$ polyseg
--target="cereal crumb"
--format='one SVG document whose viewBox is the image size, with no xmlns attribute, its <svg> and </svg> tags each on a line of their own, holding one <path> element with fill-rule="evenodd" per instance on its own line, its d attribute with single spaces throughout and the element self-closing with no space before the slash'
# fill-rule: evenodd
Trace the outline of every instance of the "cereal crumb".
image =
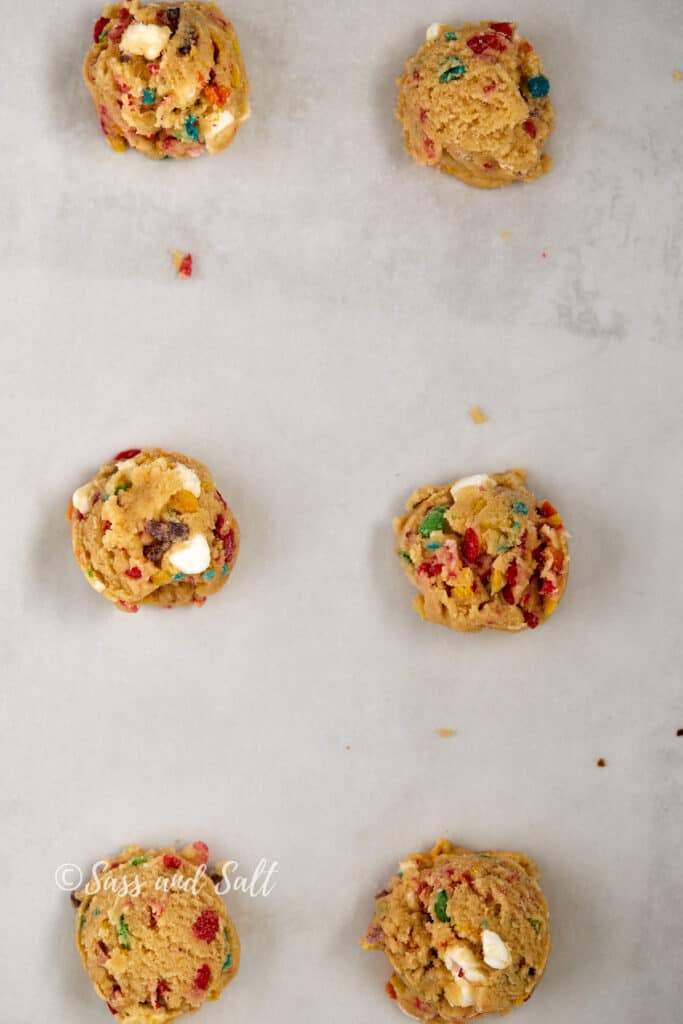
<svg viewBox="0 0 683 1024">
<path fill-rule="evenodd" d="M 672 71 L 672 76 L 675 81 L 679 81 L 683 80 L 683 71 L 677 69 Z"/>
<path fill-rule="evenodd" d="M 508 231 L 501 231 L 499 234 L 500 238 L 504 241 L 506 241 L 511 237 L 511 233 Z"/>
<path fill-rule="evenodd" d="M 596 763 L 598 767 L 606 767 L 606 762 L 604 758 L 599 758 Z"/>
<path fill-rule="evenodd" d="M 447 728 L 439 728 L 435 730 L 437 735 L 442 738 L 450 738 L 456 735 L 455 730 Z"/>
<path fill-rule="evenodd" d="M 474 423 L 479 425 L 487 422 L 488 418 L 479 406 L 472 406 L 469 410 L 469 414 L 471 418 Z"/>
<path fill-rule="evenodd" d="M 548 258 L 548 254 L 546 250 L 542 251 L 541 256 L 543 259 L 547 259 Z"/>
<path fill-rule="evenodd" d="M 178 277 L 189 279 L 193 273 L 193 258 L 191 253 L 184 253 L 174 249 L 171 252 L 174 266 Z"/>
</svg>

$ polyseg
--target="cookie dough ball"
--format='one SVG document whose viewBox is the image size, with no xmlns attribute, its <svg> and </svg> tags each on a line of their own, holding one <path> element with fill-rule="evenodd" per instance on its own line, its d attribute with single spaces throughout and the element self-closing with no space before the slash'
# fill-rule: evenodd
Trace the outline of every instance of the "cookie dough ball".
<svg viewBox="0 0 683 1024">
<path fill-rule="evenodd" d="M 422 1022 L 462 1022 L 487 1013 L 505 1013 L 529 999 L 545 969 L 550 948 L 549 911 L 538 883 L 539 873 L 535 864 L 522 854 L 502 851 L 474 852 L 441 839 L 431 851 L 409 856 L 377 898 L 374 918 L 361 944 L 368 950 L 384 950 L 395 972 L 385 989 L 407 1015 Z"/>
<path fill-rule="evenodd" d="M 446 486 L 428 486 L 415 491 L 407 503 L 408 514 L 394 521 L 402 567 L 420 592 L 413 604 L 423 619 L 466 633 L 486 628 L 511 631 L 535 628 L 554 613 L 565 589 L 569 566 L 568 534 L 556 509 L 547 501 L 538 502 L 526 486 L 526 473 L 518 468 L 507 473 L 466 477 Z"/>
<path fill-rule="evenodd" d="M 528 41 L 519 35 L 511 22 L 486 22 L 461 26 L 433 25 L 427 31 L 427 42 L 413 58 L 409 59 L 399 83 L 397 114 L 403 126 L 407 150 L 418 163 L 436 167 L 475 187 L 492 188 L 535 179 L 550 170 L 551 159 L 542 152 L 554 125 L 554 112 L 541 59 Z"/>
<path fill-rule="evenodd" d="M 241 124 L 249 118 L 248 81 L 234 28 L 214 3 L 142 4 L 135 0 L 127 3 L 108 5 L 94 26 L 94 43 L 85 59 L 83 73 L 106 137 L 114 149 L 121 152 L 131 145 L 153 159 L 196 157 L 203 153 L 216 154 L 230 146 Z"/>
<path fill-rule="evenodd" d="M 71 525 L 73 552 L 90 585 L 122 610 L 135 613 L 142 603 L 156 603 L 168 608 L 192 603 L 200 605 L 227 582 L 239 551 L 239 527 L 207 468 L 201 463 L 184 455 L 149 447 L 121 452 L 86 484 L 75 491 L 66 513 Z"/>
<path fill-rule="evenodd" d="M 216 1000 L 238 972 L 240 949 L 237 932 L 215 887 L 223 882 L 221 875 L 214 880 L 205 873 L 209 849 L 200 841 L 179 852 L 172 848 L 156 850 L 131 845 L 115 858 L 99 863 L 100 870 L 73 899 L 78 906 L 76 925 L 76 944 L 84 966 L 98 994 L 122 1024 L 165 1024 L 199 1008 L 206 1000 Z"/>
</svg>

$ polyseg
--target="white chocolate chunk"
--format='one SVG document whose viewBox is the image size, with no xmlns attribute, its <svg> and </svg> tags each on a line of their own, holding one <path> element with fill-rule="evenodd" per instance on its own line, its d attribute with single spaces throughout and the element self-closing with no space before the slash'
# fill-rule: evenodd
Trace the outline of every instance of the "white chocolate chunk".
<svg viewBox="0 0 683 1024">
<path fill-rule="evenodd" d="M 429 42 L 433 41 L 437 39 L 441 31 L 441 23 L 433 23 L 426 29 L 426 40 Z"/>
<path fill-rule="evenodd" d="M 494 969 L 499 970 L 509 967 L 512 962 L 511 954 L 508 947 L 496 932 L 487 929 L 482 932 L 482 941 L 484 961 L 487 965 Z"/>
<path fill-rule="evenodd" d="M 192 538 L 176 547 L 169 555 L 169 560 L 176 570 L 186 575 L 194 575 L 204 572 L 209 566 L 211 562 L 211 554 L 209 546 L 203 534 L 195 534 Z"/>
<path fill-rule="evenodd" d="M 144 24 L 133 22 L 123 34 L 120 45 L 122 50 L 129 54 L 142 56 L 147 60 L 153 60 L 158 58 L 171 36 L 171 31 L 168 27 L 151 24 Z"/>
<path fill-rule="evenodd" d="M 472 949 L 464 943 L 455 943 L 447 948 L 443 954 L 443 959 L 446 966 L 457 980 L 462 972 L 467 981 L 477 984 L 486 981 L 486 976 L 481 969 L 483 965 Z"/>
<path fill-rule="evenodd" d="M 418 866 L 415 860 L 407 859 L 399 863 L 398 870 L 404 875 L 410 872 L 415 872 L 418 870 Z"/>
<path fill-rule="evenodd" d="M 475 1002 L 473 986 L 467 980 L 458 978 L 444 987 L 444 993 L 449 1004 L 455 1007 L 468 1007 L 473 1006 Z"/>
<path fill-rule="evenodd" d="M 204 133 L 206 146 L 209 153 L 215 152 L 215 147 L 214 140 L 226 129 L 235 123 L 235 116 L 228 110 L 223 110 L 217 115 L 207 120 L 207 127 Z"/>
<path fill-rule="evenodd" d="M 123 461 L 117 462 L 116 465 L 117 471 L 123 473 L 128 473 L 137 465 L 136 458 L 131 458 Z"/>
<path fill-rule="evenodd" d="M 482 487 L 496 484 L 495 481 L 487 475 L 483 474 L 476 474 L 457 481 L 451 488 L 450 494 L 455 498 L 458 491 L 467 487 Z"/>
<path fill-rule="evenodd" d="M 98 593 L 102 593 L 106 588 L 104 583 L 99 577 L 95 576 L 88 576 L 88 580 L 90 584 Z"/>
<path fill-rule="evenodd" d="M 196 472 L 184 464 L 179 462 L 174 467 L 177 474 L 181 477 L 182 483 L 182 489 L 186 490 L 198 498 L 201 493 L 201 482 L 199 477 Z"/>
<path fill-rule="evenodd" d="M 91 489 L 90 485 L 85 485 L 77 489 L 72 496 L 72 501 L 73 505 L 82 515 L 86 515 L 90 510 L 90 501 Z"/>
</svg>

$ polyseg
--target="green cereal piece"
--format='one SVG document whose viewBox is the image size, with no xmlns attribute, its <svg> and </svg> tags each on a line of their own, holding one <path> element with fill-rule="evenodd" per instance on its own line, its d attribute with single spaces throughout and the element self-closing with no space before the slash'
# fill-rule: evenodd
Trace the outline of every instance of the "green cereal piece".
<svg viewBox="0 0 683 1024">
<path fill-rule="evenodd" d="M 118 496 L 119 493 L 127 491 L 131 489 L 132 485 L 131 483 L 124 483 L 120 484 L 115 488 L 114 493 L 115 496 Z"/>
<path fill-rule="evenodd" d="M 139 857 L 133 858 L 130 862 L 132 866 L 139 866 L 143 864 L 147 863 L 148 859 L 146 856 L 141 856 Z"/>
<path fill-rule="evenodd" d="M 100 916 L 101 912 L 99 909 L 95 909 L 93 912 L 93 916 L 95 917 Z"/>
<path fill-rule="evenodd" d="M 441 73 L 438 80 L 443 84 L 459 79 L 465 75 L 467 68 L 459 61 L 456 63 L 452 64 Z"/>
<path fill-rule="evenodd" d="M 487 930 L 488 928 L 488 919 L 483 919 L 480 924 L 480 929 L 483 930 Z"/>
<path fill-rule="evenodd" d="M 397 550 L 396 553 L 398 557 L 408 562 L 412 565 L 412 560 L 410 556 L 407 552 L 401 550 Z"/>
<path fill-rule="evenodd" d="M 445 514 L 448 510 L 448 506 L 436 506 L 429 511 L 423 519 L 418 529 L 418 533 L 424 537 L 428 537 L 431 533 L 443 530 L 446 524 Z"/>
<path fill-rule="evenodd" d="M 539 934 L 542 926 L 542 922 L 538 919 L 529 918 L 528 920 L 530 924 L 536 933 Z"/>
<path fill-rule="evenodd" d="M 226 958 L 223 964 L 222 969 L 223 971 L 231 969 L 232 964 L 232 957 L 230 949 L 230 940 L 228 931 L 224 928 L 224 936 L 226 944 Z"/>
<path fill-rule="evenodd" d="M 127 950 L 131 949 L 130 933 L 125 921 L 124 915 L 121 915 L 118 922 L 117 928 L 120 944 Z"/>
<path fill-rule="evenodd" d="M 434 904 L 434 914 L 439 921 L 443 923 L 449 923 L 450 919 L 447 913 L 448 896 L 445 890 L 441 890 L 437 895 Z"/>
<path fill-rule="evenodd" d="M 445 39 L 449 41 L 456 41 L 458 37 L 456 32 L 451 31 L 447 31 L 444 35 Z"/>
</svg>

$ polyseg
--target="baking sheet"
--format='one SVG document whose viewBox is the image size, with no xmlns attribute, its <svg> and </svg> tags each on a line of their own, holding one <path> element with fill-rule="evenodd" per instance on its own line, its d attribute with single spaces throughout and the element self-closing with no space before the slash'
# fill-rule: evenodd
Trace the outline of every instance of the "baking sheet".
<svg viewBox="0 0 683 1024">
<path fill-rule="evenodd" d="M 510 0 L 503 10 L 437 4 L 234 1 L 228 9 L 240 35 L 252 84 L 254 116 L 225 155 L 183 165 L 112 153 L 102 139 L 78 70 L 98 9 L 88 2 L 23 3 L 3 7 L 4 133 L 0 167 L 3 487 L 2 715 L 3 1019 L 19 1024 L 41 1018 L 78 1024 L 106 1019 L 72 948 L 72 908 L 53 877 L 60 864 L 88 864 L 127 843 L 204 839 L 218 858 L 235 858 L 248 875 L 262 858 L 279 863 L 276 888 L 267 899 L 238 893 L 228 902 L 243 940 L 243 970 L 221 1002 L 203 1009 L 202 1021 L 396 1021 L 398 1012 L 381 991 L 389 965 L 356 946 L 372 913 L 372 898 L 401 856 L 444 835 L 466 844 L 524 849 L 541 863 L 555 945 L 545 980 L 520 1017 L 526 1024 L 676 1020 L 682 1000 L 680 901 L 682 765 L 680 575 L 675 558 L 681 511 L 682 114 L 683 12 L 676 0 L 565 3 Z M 573 534 L 573 575 L 562 607 L 546 628 L 522 635 L 459 636 L 419 622 L 392 550 L 390 523 L 415 485 L 515 465 L 528 467 L 531 485 L 561 508 Z M 87 589 L 72 559 L 63 511 L 71 491 L 116 450 L 145 443 L 179 449 L 208 462 L 241 522 L 244 548 L 230 586 L 200 610 L 121 615 Z M 431 21 L 516 18 L 544 57 L 557 110 L 553 174 L 531 186 L 481 193 L 411 163 L 392 115 L 395 78 Z M 189 283 L 174 278 L 168 250 L 192 250 L 197 273 Z M 475 427 L 466 410 L 477 402 L 491 419 Z"/>
</svg>

